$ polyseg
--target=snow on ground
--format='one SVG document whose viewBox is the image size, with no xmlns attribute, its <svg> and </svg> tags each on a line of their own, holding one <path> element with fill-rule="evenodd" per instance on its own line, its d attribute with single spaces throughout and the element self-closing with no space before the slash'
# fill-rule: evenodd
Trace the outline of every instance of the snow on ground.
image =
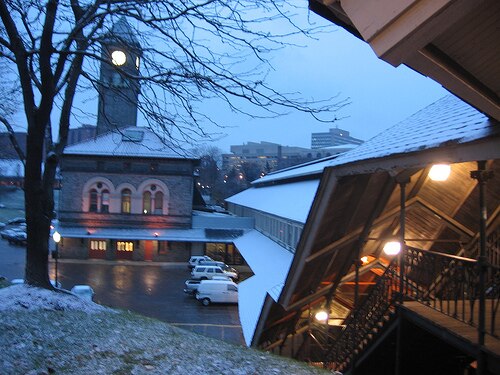
<svg viewBox="0 0 500 375">
<path fill-rule="evenodd" d="M 110 309 L 67 293 L 49 291 L 24 285 L 16 285 L 0 289 L 0 375 L 10 375 L 69 374 L 73 375 L 102 374 L 127 374 L 232 375 L 325 374 L 330 372 L 317 368 L 310 367 L 303 363 L 195 334 L 159 321 L 128 312 Z"/>
<path fill-rule="evenodd" d="M 101 312 L 108 309 L 93 302 L 84 300 L 67 292 L 55 292 L 40 288 L 36 288 L 23 284 L 18 284 L 6 288 L 0 289 L 0 311 L 31 310 L 54 310 L 58 311 L 73 310 L 81 311 L 87 313 Z"/>
</svg>

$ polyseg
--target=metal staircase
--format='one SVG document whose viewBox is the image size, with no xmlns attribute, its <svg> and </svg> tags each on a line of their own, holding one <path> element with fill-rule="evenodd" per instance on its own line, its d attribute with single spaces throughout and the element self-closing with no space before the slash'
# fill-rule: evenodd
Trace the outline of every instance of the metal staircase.
<svg viewBox="0 0 500 375">
<path fill-rule="evenodd" d="M 380 277 L 370 293 L 345 321 L 345 327 L 338 336 L 330 338 L 326 352 L 326 367 L 338 371 L 344 372 L 352 368 L 358 358 L 377 342 L 383 333 L 395 325 L 398 306 L 406 301 L 416 301 L 471 326 L 477 327 L 480 319 L 478 305 L 479 273 L 478 260 L 411 248 L 407 248 L 403 255 L 405 267 L 402 276 L 395 259 Z M 486 302 L 489 316 L 484 317 L 486 333 L 499 340 L 495 322 L 500 300 L 500 268 L 490 264 L 485 267 Z M 490 251 L 489 258 L 497 256 Z M 400 284 L 401 276 L 404 282 Z"/>
</svg>

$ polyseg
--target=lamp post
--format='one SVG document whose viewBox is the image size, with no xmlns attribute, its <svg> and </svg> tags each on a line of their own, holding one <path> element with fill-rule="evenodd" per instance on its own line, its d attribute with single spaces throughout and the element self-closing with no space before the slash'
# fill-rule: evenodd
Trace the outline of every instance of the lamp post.
<svg viewBox="0 0 500 375">
<path fill-rule="evenodd" d="M 55 243 L 55 250 L 52 254 L 54 260 L 55 258 L 55 283 L 56 289 L 58 286 L 58 245 L 61 239 L 61 236 L 56 230 L 53 234 L 53 239 Z"/>
</svg>

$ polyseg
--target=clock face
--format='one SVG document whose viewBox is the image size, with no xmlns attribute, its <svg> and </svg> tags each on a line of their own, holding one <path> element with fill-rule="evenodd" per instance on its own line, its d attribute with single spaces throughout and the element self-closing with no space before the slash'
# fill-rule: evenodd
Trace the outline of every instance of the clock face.
<svg viewBox="0 0 500 375">
<path fill-rule="evenodd" d="M 126 56 L 124 52 L 120 50 L 114 50 L 111 55 L 112 59 L 112 63 L 118 66 L 125 64 L 126 60 Z"/>
</svg>

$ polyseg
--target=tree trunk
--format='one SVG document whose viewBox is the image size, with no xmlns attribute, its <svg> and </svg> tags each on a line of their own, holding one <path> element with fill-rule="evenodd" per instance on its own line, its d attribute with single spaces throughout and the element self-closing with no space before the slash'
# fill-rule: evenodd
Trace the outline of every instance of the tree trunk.
<svg viewBox="0 0 500 375">
<path fill-rule="evenodd" d="M 33 127 L 29 127 L 27 137 L 27 143 L 26 162 L 24 186 L 25 198 L 25 207 L 27 226 L 27 240 L 25 274 L 25 282 L 30 285 L 49 289 L 53 288 L 50 282 L 48 272 L 48 241 L 50 233 L 50 225 L 53 213 L 53 179 L 47 183 L 47 179 L 43 182 L 41 169 L 43 164 L 44 126 L 37 121 Z M 44 173 L 46 175 L 54 168 L 53 163 L 46 163 Z"/>
</svg>

